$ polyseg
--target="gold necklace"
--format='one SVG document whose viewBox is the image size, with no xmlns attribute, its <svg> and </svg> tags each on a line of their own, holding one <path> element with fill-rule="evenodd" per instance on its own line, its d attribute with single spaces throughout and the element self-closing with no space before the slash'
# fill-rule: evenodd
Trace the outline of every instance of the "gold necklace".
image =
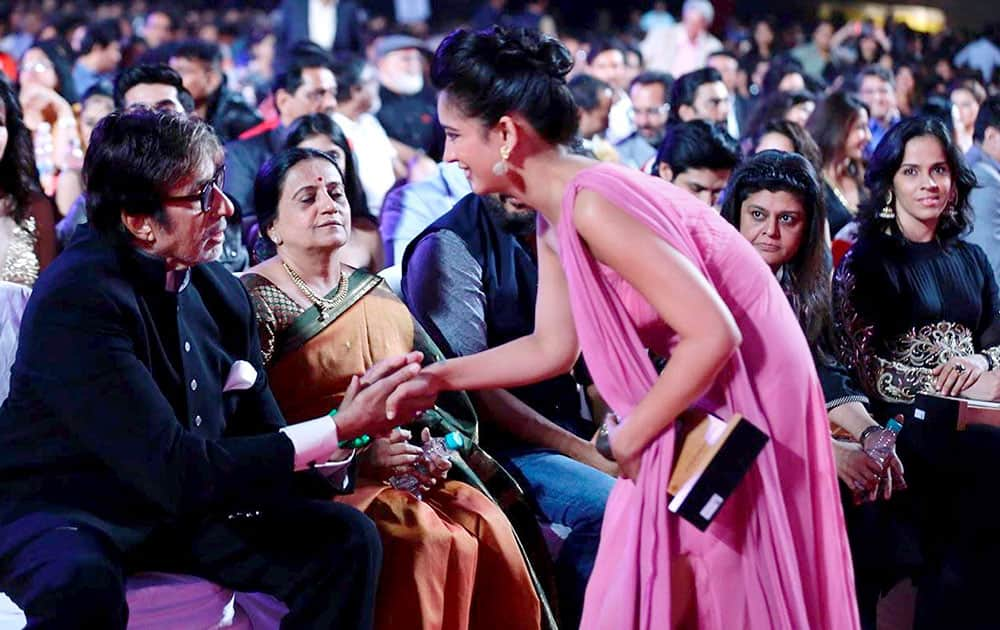
<svg viewBox="0 0 1000 630">
<path fill-rule="evenodd" d="M 320 296 L 314 292 L 295 270 L 294 270 L 283 260 L 282 265 L 288 275 L 297 288 L 314 304 L 319 312 L 319 321 L 325 320 L 326 311 L 334 309 L 342 303 L 347 296 L 349 279 L 347 274 L 341 270 L 338 286 L 336 292 L 332 298 L 327 298 Z"/>
</svg>

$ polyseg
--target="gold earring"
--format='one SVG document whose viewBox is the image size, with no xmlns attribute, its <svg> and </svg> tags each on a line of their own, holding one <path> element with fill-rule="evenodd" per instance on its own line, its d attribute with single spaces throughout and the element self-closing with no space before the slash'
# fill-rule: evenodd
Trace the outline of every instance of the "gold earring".
<svg viewBox="0 0 1000 630">
<path fill-rule="evenodd" d="M 268 235 L 271 241 L 277 246 L 279 246 L 283 244 L 283 239 L 282 239 L 278 236 L 276 232 Z"/>
<path fill-rule="evenodd" d="M 878 214 L 879 219 L 891 220 L 895 218 L 896 214 L 894 208 L 894 197 L 891 189 L 888 194 L 886 202 L 884 206 Z"/>
<path fill-rule="evenodd" d="M 494 175 L 499 176 L 505 175 L 508 171 L 508 166 L 507 161 L 510 155 L 511 149 L 506 145 L 500 148 L 500 154 L 501 160 L 494 164 L 492 170 Z"/>
</svg>

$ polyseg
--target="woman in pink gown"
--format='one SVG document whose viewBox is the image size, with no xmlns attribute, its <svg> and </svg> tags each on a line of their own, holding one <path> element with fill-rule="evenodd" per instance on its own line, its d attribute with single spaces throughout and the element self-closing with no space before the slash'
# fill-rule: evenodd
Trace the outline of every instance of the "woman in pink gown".
<svg viewBox="0 0 1000 630">
<path fill-rule="evenodd" d="M 455 31 L 436 52 L 431 75 L 440 91 L 439 114 L 447 139 L 445 158 L 464 168 L 475 192 L 511 195 L 541 213 L 538 248 L 539 280 L 535 334 L 485 352 L 436 364 L 398 392 L 399 396 L 463 388 L 510 387 L 540 380 L 569 369 L 581 348 L 598 389 L 622 421 L 610 431 L 611 446 L 623 473 L 609 499 L 596 564 L 586 594 L 582 628 L 769 628 L 849 630 L 858 626 L 851 569 L 822 394 L 802 331 L 773 275 L 750 245 L 714 211 L 671 184 L 632 170 L 568 155 L 562 148 L 575 132 L 574 106 L 563 81 L 572 61 L 560 43 L 532 32 L 497 29 L 475 33 Z M 704 533 L 669 512 L 666 487 L 674 459 L 674 418 L 691 405 L 705 408 L 724 418 L 738 411 L 769 436 L 768 445 Z M 670 359 L 659 377 L 648 358 L 647 348 Z"/>
</svg>

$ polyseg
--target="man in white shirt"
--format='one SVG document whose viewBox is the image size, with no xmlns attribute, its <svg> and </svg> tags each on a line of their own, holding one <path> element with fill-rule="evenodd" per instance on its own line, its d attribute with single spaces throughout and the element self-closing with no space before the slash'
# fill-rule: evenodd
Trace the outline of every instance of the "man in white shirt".
<svg viewBox="0 0 1000 630">
<path fill-rule="evenodd" d="M 709 54 L 722 48 L 721 42 L 707 31 L 714 18 L 714 8 L 708 0 L 685 0 L 681 25 L 654 28 L 649 32 L 641 45 L 641 51 L 646 64 L 646 69 L 667 72 L 676 77 L 704 66 Z"/>
<path fill-rule="evenodd" d="M 359 175 L 372 213 L 378 217 L 385 196 L 398 179 L 406 176 L 408 170 L 400 161 L 396 150 L 381 124 L 373 114 L 380 106 L 379 85 L 374 68 L 361 57 L 346 55 L 339 57 L 334 66 L 338 87 L 338 108 L 334 118 L 349 140 L 357 158 Z"/>
</svg>

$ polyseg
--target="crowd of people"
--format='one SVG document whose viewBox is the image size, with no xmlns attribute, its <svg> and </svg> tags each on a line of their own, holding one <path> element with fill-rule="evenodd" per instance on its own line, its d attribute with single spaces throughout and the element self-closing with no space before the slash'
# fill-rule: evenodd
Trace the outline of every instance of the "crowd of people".
<svg viewBox="0 0 1000 630">
<path fill-rule="evenodd" d="M 992 627 L 992 570 L 1000 563 L 996 426 L 932 435 L 913 405 L 921 394 L 1000 401 L 1000 27 L 920 33 L 897 21 L 716 19 L 710 0 L 686 0 L 676 16 L 660 1 L 614 28 L 579 30 L 544 0 L 514 6 L 491 0 L 462 14 L 434 15 L 429 2 L 395 3 L 395 11 L 346 0 L 284 0 L 277 6 L 177 10 L 144 2 L 42 3 L 27 0 L 0 7 L 0 475 L 0 589 L 23 611 L 29 627 L 127 627 L 127 576 L 149 570 L 191 574 L 239 591 L 267 593 L 288 607 L 282 627 L 512 628 L 877 628 L 879 601 L 903 580 L 912 580 L 914 628 Z M 689 407 L 749 420 L 770 440 L 704 532 L 668 510 L 666 489 Z M 461 436 L 450 458 L 424 452 L 443 435 Z M 418 490 L 396 483 L 403 474 L 417 478 Z"/>
</svg>

